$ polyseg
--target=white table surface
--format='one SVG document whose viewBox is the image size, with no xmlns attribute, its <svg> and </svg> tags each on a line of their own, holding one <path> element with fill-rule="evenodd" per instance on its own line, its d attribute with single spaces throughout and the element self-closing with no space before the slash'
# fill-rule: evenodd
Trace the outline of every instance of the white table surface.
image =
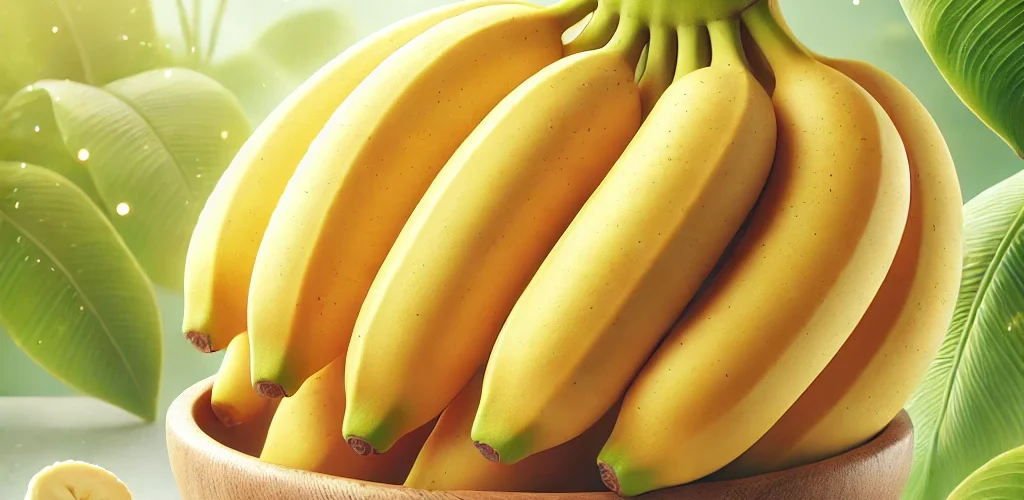
<svg viewBox="0 0 1024 500">
<path fill-rule="evenodd" d="M 121 410 L 89 398 L 77 397 L 35 398 L 31 397 L 0 398 L 0 499 L 17 500 L 23 498 L 28 482 L 35 473 L 54 462 L 71 459 L 95 463 L 115 473 L 129 488 L 136 500 L 180 500 L 179 495 L 170 471 L 164 437 L 164 422 L 162 417 L 155 422 L 145 423 Z"/>
</svg>

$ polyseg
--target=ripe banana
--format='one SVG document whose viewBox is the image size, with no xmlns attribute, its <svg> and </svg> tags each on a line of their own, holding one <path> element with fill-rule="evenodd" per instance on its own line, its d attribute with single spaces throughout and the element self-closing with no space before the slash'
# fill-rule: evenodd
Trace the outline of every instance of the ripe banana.
<svg viewBox="0 0 1024 500">
<path fill-rule="evenodd" d="M 24 500 L 132 500 L 132 495 L 126 485 L 112 473 L 105 469 L 96 465 L 79 461 L 70 460 L 55 463 L 42 469 L 31 478 Z"/>
<path fill-rule="evenodd" d="M 270 426 L 260 457 L 262 461 L 292 468 L 356 479 L 394 484 L 401 484 L 412 466 L 420 449 L 433 427 L 429 424 L 402 439 L 386 454 L 364 457 L 355 453 L 343 438 L 340 425 L 345 409 L 344 378 L 344 358 L 339 358 L 329 364 L 310 378 L 295 395 L 281 400 Z"/>
<path fill-rule="evenodd" d="M 612 410 L 593 427 L 580 436 L 562 445 L 530 457 L 512 465 L 497 464 L 483 458 L 470 441 L 470 431 L 481 392 L 483 373 L 481 368 L 442 414 L 419 454 L 405 483 L 406 487 L 436 490 L 513 491 L 530 492 L 579 492 L 604 490 L 594 464 L 599 450 L 611 431 L 616 409 Z"/>
<path fill-rule="evenodd" d="M 866 442 L 883 429 L 904 406 L 939 348 L 952 315 L 961 274 L 962 244 L 962 199 L 952 158 L 938 127 L 920 101 L 895 78 L 868 64 L 850 60 L 822 59 L 827 64 L 847 75 L 873 96 L 892 119 L 906 147 L 910 167 L 911 193 L 908 219 L 898 251 L 883 284 L 855 330 L 826 368 L 768 433 L 716 477 L 726 478 L 753 475 L 800 465 L 837 455 Z"/>
<path fill-rule="evenodd" d="M 359 441 L 359 448 L 385 452 L 397 438 L 438 416 L 483 364 L 507 314 L 541 262 L 633 136 L 640 124 L 640 99 L 634 80 L 635 59 L 643 45 L 629 38 L 620 46 L 572 55 L 546 67 L 517 88 L 488 115 L 449 160 L 410 217 L 371 286 L 356 323 L 348 353 L 346 384 L 348 404 L 343 430 L 347 438 Z"/>
<path fill-rule="evenodd" d="M 185 275 L 183 331 L 187 339 L 199 350 L 209 352 L 222 350 L 237 333 L 246 329 L 247 294 L 257 252 L 273 210 L 285 187 L 308 147 L 334 111 L 366 76 L 394 51 L 432 26 L 444 20 L 483 6 L 510 2 L 497 0 L 468 0 L 428 11 L 399 22 L 360 41 L 328 63 L 288 96 L 256 129 L 237 154 L 219 181 L 206 203 L 195 227 L 186 258 Z"/>
<path fill-rule="evenodd" d="M 356 316 L 376 273 L 409 216 L 439 170 L 487 113 L 521 82 L 561 57 L 561 33 L 584 15 L 575 4 L 562 4 L 545 9 L 516 5 L 485 6 L 440 23 L 395 52 L 371 73 L 338 109 L 310 147 L 275 210 L 258 253 L 249 292 L 248 322 L 253 350 L 253 380 L 260 393 L 270 398 L 293 394 L 307 377 L 346 352 Z"/>
<path fill-rule="evenodd" d="M 568 441 L 593 425 L 622 395 L 627 386 L 698 289 L 757 200 L 768 175 L 775 146 L 775 120 L 771 101 L 744 65 L 736 21 L 712 24 L 713 65 L 679 77 L 664 93 L 628 147 L 544 261 L 506 320 L 488 362 L 480 405 L 471 436 L 485 454 L 508 464 Z M 683 42 L 688 50 L 681 67 L 694 68 L 701 55 L 694 40 Z M 652 52 L 651 60 L 662 59 Z"/>
<path fill-rule="evenodd" d="M 744 11 L 743 20 L 771 63 L 777 80 L 773 98 L 778 122 L 778 142 L 773 170 L 747 230 L 719 275 L 683 316 L 627 391 L 616 425 L 598 460 L 607 487 L 626 496 L 693 481 L 722 467 L 748 449 L 777 422 L 838 351 L 869 306 L 891 265 L 907 220 L 910 187 L 907 155 L 896 128 L 876 101 L 849 78 L 805 53 L 775 20 L 774 6 L 765 0 Z"/>
<path fill-rule="evenodd" d="M 220 368 L 214 380 L 211 397 L 211 407 L 214 414 L 225 426 L 230 427 L 250 421 L 265 411 L 272 401 L 260 396 L 252 387 L 250 373 L 250 347 L 247 333 L 243 332 L 235 337 L 228 345 Z"/>
</svg>

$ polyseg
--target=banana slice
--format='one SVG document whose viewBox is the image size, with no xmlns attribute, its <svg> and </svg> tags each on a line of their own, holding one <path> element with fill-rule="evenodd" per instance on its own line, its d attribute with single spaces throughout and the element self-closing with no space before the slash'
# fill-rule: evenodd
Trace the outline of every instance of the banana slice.
<svg viewBox="0 0 1024 500">
<path fill-rule="evenodd" d="M 112 473 L 101 467 L 85 462 L 71 460 L 55 463 L 42 469 L 30 480 L 25 500 L 132 500 L 132 496 L 127 486 Z"/>
</svg>

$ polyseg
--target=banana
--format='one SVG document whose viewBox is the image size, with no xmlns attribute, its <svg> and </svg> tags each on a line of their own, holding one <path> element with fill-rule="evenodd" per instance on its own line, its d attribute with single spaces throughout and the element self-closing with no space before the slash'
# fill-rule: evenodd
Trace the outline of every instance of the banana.
<svg viewBox="0 0 1024 500">
<path fill-rule="evenodd" d="M 715 476 L 725 478 L 753 475 L 800 465 L 837 455 L 872 439 L 900 411 L 923 376 L 940 345 L 952 315 L 960 282 L 962 255 L 962 199 L 952 158 L 938 127 L 920 101 L 895 78 L 864 62 L 834 59 L 822 59 L 827 64 L 847 75 L 873 96 L 892 119 L 907 149 L 911 175 L 909 216 L 898 251 L 883 284 L 859 324 L 830 363 L 780 420 L 750 449 Z"/>
<path fill-rule="evenodd" d="M 258 253 L 249 292 L 248 322 L 253 350 L 253 382 L 265 397 L 292 395 L 307 377 L 336 357 L 345 354 L 360 305 L 395 239 L 436 174 L 481 120 L 506 95 L 533 74 L 561 57 L 561 34 L 584 15 L 575 2 L 542 9 L 520 5 L 485 6 L 442 22 L 400 49 L 373 71 L 338 109 L 310 147 L 274 211 Z"/>
<path fill-rule="evenodd" d="M 580 436 L 562 445 L 530 457 L 512 465 L 497 464 L 483 458 L 470 441 L 470 430 L 481 393 L 483 374 L 482 368 L 442 414 L 419 454 L 404 484 L 406 487 L 435 490 L 511 491 L 528 492 L 581 492 L 602 490 L 603 486 L 594 465 L 598 451 L 608 436 L 614 423 L 615 409 L 611 411 L 593 427 Z"/>
<path fill-rule="evenodd" d="M 747 450 L 775 424 L 821 372 L 856 327 L 880 287 L 896 253 L 908 215 L 910 180 L 907 154 L 895 126 L 875 100 L 848 77 L 805 54 L 776 21 L 774 1 L 763 0 L 742 13 L 743 20 L 771 63 L 777 80 L 773 98 L 778 122 L 778 143 L 772 172 L 745 234 L 719 275 L 686 312 L 639 374 L 627 392 L 612 435 L 598 458 L 605 485 L 622 495 L 631 496 L 659 488 L 691 482 L 721 468 Z"/>
<path fill-rule="evenodd" d="M 250 373 L 250 347 L 247 333 L 243 332 L 235 337 L 228 345 L 220 368 L 214 380 L 211 397 L 211 407 L 214 414 L 225 426 L 230 427 L 250 421 L 265 411 L 270 404 L 270 400 L 261 397 L 252 387 Z"/>
<path fill-rule="evenodd" d="M 400 484 L 404 481 L 432 427 L 428 425 L 408 435 L 397 443 L 389 453 L 371 456 L 360 456 L 349 447 L 342 435 L 340 425 L 345 409 L 344 380 L 344 358 L 338 358 L 308 379 L 294 396 L 282 399 L 272 420 L 260 458 L 265 462 L 287 467 L 355 479 L 393 484 Z"/>
<path fill-rule="evenodd" d="M 755 203 L 769 173 L 775 144 L 775 120 L 771 101 L 745 67 L 738 37 L 738 21 L 712 24 L 713 64 L 677 79 L 661 97 L 631 143 L 551 251 L 508 316 L 488 362 L 481 401 L 471 434 L 484 454 L 508 464 L 568 441 L 593 425 L 622 395 L 629 383 L 701 285 Z M 686 55 L 681 54 L 681 68 L 694 68 L 701 56 L 695 30 L 685 42 Z"/>
<path fill-rule="evenodd" d="M 485 361 L 504 319 L 540 263 L 629 142 L 640 125 L 640 98 L 633 76 L 642 41 L 626 35 L 605 49 L 576 54 L 553 63 L 519 86 L 490 113 L 449 160 L 414 211 L 377 274 L 359 314 L 348 351 L 347 406 L 343 433 L 362 448 L 385 452 L 397 438 L 438 416 Z"/>
<path fill-rule="evenodd" d="M 404 20 L 363 39 L 326 64 L 286 98 L 256 129 L 237 154 L 209 196 L 196 225 L 186 257 L 185 272 L 183 331 L 187 339 L 201 352 L 223 350 L 237 333 L 246 329 L 247 294 L 257 252 L 273 210 L 307 148 L 335 110 L 367 75 L 398 48 L 441 21 L 480 7 L 511 2 L 494 0 L 469 0 L 434 9 Z"/>
<path fill-rule="evenodd" d="M 69 460 L 55 463 L 39 471 L 31 479 L 24 500 L 132 500 L 132 495 L 126 485 L 112 473 L 105 469 L 96 465 L 80 461 Z"/>
</svg>

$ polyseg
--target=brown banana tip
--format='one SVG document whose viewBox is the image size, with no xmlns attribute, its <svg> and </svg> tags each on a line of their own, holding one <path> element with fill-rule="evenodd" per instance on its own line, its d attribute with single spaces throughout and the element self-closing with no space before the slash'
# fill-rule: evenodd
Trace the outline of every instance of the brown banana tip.
<svg viewBox="0 0 1024 500">
<path fill-rule="evenodd" d="M 621 496 L 621 488 L 615 472 L 611 466 L 603 462 L 598 462 L 598 466 L 600 474 L 601 480 L 609 490 Z"/>
<path fill-rule="evenodd" d="M 259 395 L 268 399 L 279 399 L 287 396 L 283 388 L 279 384 L 268 381 L 258 381 L 254 386 L 254 388 Z"/>
<path fill-rule="evenodd" d="M 233 418 L 231 414 L 228 410 L 224 408 L 219 405 L 211 405 L 212 411 L 217 419 L 226 427 L 233 427 L 241 423 Z"/>
<path fill-rule="evenodd" d="M 211 353 L 212 351 L 210 337 L 207 335 L 194 331 L 190 331 L 185 334 L 185 338 L 199 351 L 205 353 Z"/>
<path fill-rule="evenodd" d="M 474 442 L 474 445 L 483 456 L 483 457 L 492 462 L 499 462 L 500 457 L 498 452 L 492 447 L 484 443 L 478 442 Z"/>
<path fill-rule="evenodd" d="M 377 455 L 378 453 L 367 440 L 357 437 L 347 437 L 347 443 L 357 455 L 364 456 Z"/>
</svg>

